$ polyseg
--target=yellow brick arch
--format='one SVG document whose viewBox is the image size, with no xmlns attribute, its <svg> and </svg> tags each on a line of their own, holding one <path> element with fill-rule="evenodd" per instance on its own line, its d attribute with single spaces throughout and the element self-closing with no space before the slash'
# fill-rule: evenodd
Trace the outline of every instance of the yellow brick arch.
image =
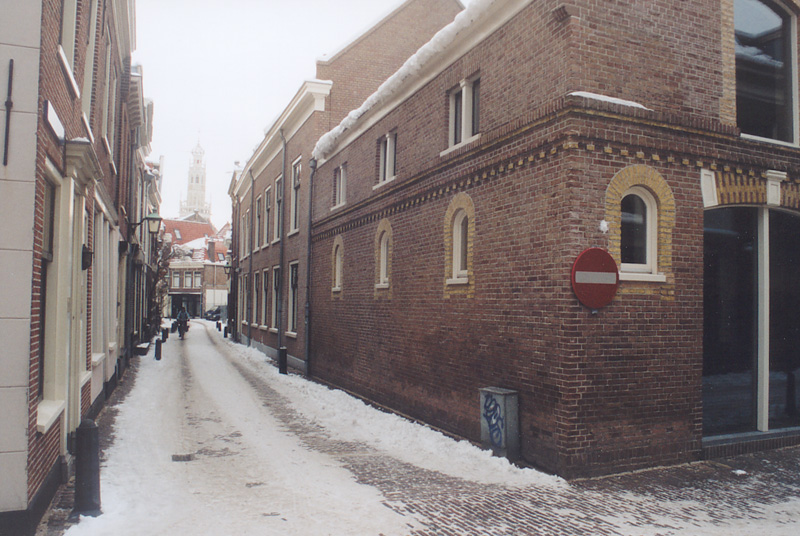
<svg viewBox="0 0 800 536">
<path fill-rule="evenodd" d="M 652 167 L 642 164 L 637 164 L 626 167 L 618 172 L 611 180 L 606 190 L 605 203 L 605 219 L 608 224 L 608 246 L 609 252 L 619 265 L 621 261 L 621 200 L 632 187 L 642 187 L 651 193 L 656 203 L 657 209 L 657 250 L 656 255 L 658 271 L 666 276 L 668 281 L 672 279 L 672 236 L 676 218 L 676 209 L 675 200 L 672 191 L 664 177 Z M 662 289 L 662 293 L 669 293 L 669 289 Z"/>
</svg>

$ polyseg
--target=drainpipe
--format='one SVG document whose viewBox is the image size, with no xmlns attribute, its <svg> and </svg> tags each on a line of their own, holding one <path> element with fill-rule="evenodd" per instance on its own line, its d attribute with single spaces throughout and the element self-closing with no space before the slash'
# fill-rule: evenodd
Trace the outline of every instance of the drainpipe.
<svg viewBox="0 0 800 536">
<path fill-rule="evenodd" d="M 251 177 L 251 209 L 249 227 L 250 227 L 250 231 L 248 243 L 244 246 L 249 249 L 249 270 L 248 287 L 245 291 L 249 294 L 254 287 L 253 274 L 253 257 L 254 255 L 252 246 L 253 228 L 252 223 L 254 219 L 254 200 L 255 196 L 254 185 L 255 179 L 252 173 L 252 168 L 250 168 L 249 173 Z M 247 316 L 248 320 L 248 347 L 251 346 L 252 336 L 252 306 L 248 306 Z M 254 303 L 256 296 L 251 296 L 251 304 Z M 247 300 L 245 300 L 245 305 L 247 305 Z"/>
<path fill-rule="evenodd" d="M 285 197 L 287 180 L 286 173 L 286 152 L 287 142 L 282 129 L 279 132 L 282 143 L 282 174 L 280 216 L 281 240 L 280 245 L 279 268 L 280 278 L 278 288 L 278 302 L 277 306 L 278 322 L 278 364 L 280 374 L 287 374 L 287 361 L 286 350 L 283 345 L 283 301 L 284 295 L 283 291 L 284 271 L 285 245 L 286 240 L 284 220 L 285 220 Z"/>
<path fill-rule="evenodd" d="M 311 355 L 310 348 L 311 310 L 311 273 L 312 251 L 312 239 L 313 203 L 313 182 L 317 166 L 317 160 L 312 157 L 309 162 L 310 171 L 309 184 L 308 218 L 307 237 L 306 287 L 305 320 L 304 347 L 305 354 L 306 372 L 307 377 L 312 377 Z"/>
</svg>

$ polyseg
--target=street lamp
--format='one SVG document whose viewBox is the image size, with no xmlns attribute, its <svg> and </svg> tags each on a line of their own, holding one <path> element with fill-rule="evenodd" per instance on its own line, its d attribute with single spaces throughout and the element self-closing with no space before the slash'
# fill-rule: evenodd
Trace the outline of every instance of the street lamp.
<svg viewBox="0 0 800 536">
<path fill-rule="evenodd" d="M 228 256 L 226 256 L 225 264 L 223 266 L 224 272 L 226 275 L 230 275 L 231 269 L 231 258 L 229 254 Z"/>
<path fill-rule="evenodd" d="M 162 217 L 158 213 L 154 211 L 139 222 L 131 224 L 131 228 L 134 229 L 146 221 L 148 225 L 148 229 L 149 233 L 154 235 L 158 233 L 159 231 L 162 220 Z"/>
</svg>

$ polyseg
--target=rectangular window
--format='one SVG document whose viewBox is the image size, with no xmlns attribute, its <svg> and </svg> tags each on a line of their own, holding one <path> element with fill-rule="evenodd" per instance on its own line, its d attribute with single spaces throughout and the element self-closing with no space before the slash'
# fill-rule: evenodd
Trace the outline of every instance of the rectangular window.
<svg viewBox="0 0 800 536">
<path fill-rule="evenodd" d="M 379 184 L 393 180 L 395 178 L 396 164 L 396 144 L 397 136 L 396 131 L 388 134 L 380 140 L 380 164 L 378 180 Z"/>
<path fill-rule="evenodd" d="M 261 198 L 259 197 L 256 201 L 256 234 L 256 248 L 260 247 L 263 242 L 263 236 L 262 213 L 262 209 Z"/>
<path fill-rule="evenodd" d="M 40 323 L 39 366 L 39 378 L 38 395 L 40 399 L 44 398 L 46 356 L 45 347 L 47 339 L 46 335 L 48 284 L 48 270 L 54 259 L 54 240 L 56 188 L 46 180 L 44 184 L 43 223 L 42 258 L 41 278 Z"/>
<path fill-rule="evenodd" d="M 299 264 L 296 262 L 291 264 L 290 265 L 290 279 L 288 311 L 288 331 L 291 333 L 297 333 L 297 327 L 298 295 L 298 268 Z"/>
<path fill-rule="evenodd" d="M 263 244 L 268 246 L 270 239 L 270 222 L 272 203 L 272 195 L 271 188 L 266 188 L 264 195 L 264 219 L 263 224 L 264 228 L 263 233 Z"/>
<path fill-rule="evenodd" d="M 334 170 L 334 208 L 345 204 L 346 200 L 346 164 L 343 164 Z"/>
<path fill-rule="evenodd" d="M 274 227 L 274 241 L 279 241 L 282 237 L 282 222 L 283 202 L 282 177 L 278 177 L 275 182 L 275 189 L 276 203 Z"/>
<path fill-rule="evenodd" d="M 299 227 L 300 212 L 299 209 L 299 196 L 301 177 L 301 163 L 299 158 L 292 166 L 292 184 L 290 204 L 290 232 L 298 231 Z"/>
<path fill-rule="evenodd" d="M 201 272 L 197 271 L 199 272 L 194 272 L 194 288 L 201 288 L 202 284 Z"/>
<path fill-rule="evenodd" d="M 280 267 L 273 267 L 273 278 L 271 308 L 271 326 L 276 329 L 278 328 L 278 320 L 280 293 Z"/>
<path fill-rule="evenodd" d="M 93 95 L 93 86 L 94 64 L 96 37 L 98 2 L 91 1 L 90 14 L 89 20 L 90 24 L 87 46 L 86 64 L 84 68 L 84 76 L 82 88 L 82 111 L 88 122 L 91 118 L 91 106 Z"/>
<path fill-rule="evenodd" d="M 173 270 L 172 287 L 174 289 L 180 288 L 180 282 L 181 278 L 180 276 L 180 272 L 174 271 Z"/>
<path fill-rule="evenodd" d="M 74 59 L 77 21 L 77 0 L 64 0 L 62 6 L 62 11 L 60 35 L 59 42 L 64 53 L 66 59 L 70 68 L 74 69 Z"/>
<path fill-rule="evenodd" d="M 459 87 L 451 91 L 449 97 L 450 116 L 449 123 L 449 147 L 471 142 L 479 134 L 480 128 L 480 78 L 475 78 L 470 80 L 465 80 L 460 83 Z"/>
<path fill-rule="evenodd" d="M 184 273 L 184 288 L 188 288 L 186 289 L 192 288 L 192 272 L 187 271 L 185 272 Z"/>
<path fill-rule="evenodd" d="M 261 316 L 261 325 L 268 325 L 268 320 L 267 316 L 269 296 L 269 269 L 264 269 L 262 275 L 262 293 Z"/>
</svg>

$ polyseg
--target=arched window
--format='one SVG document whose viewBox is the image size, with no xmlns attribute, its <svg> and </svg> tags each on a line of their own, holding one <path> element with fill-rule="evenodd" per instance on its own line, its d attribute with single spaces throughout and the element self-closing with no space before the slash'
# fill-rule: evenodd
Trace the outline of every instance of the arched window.
<svg viewBox="0 0 800 536">
<path fill-rule="evenodd" d="M 735 27 L 737 123 L 741 130 L 745 134 L 792 143 L 796 141 L 795 124 L 796 118 L 795 61 L 793 29 L 795 18 L 779 1 L 767 0 L 734 0 L 734 23 Z"/>
<path fill-rule="evenodd" d="M 654 274 L 657 270 L 657 206 L 653 195 L 646 189 L 640 186 L 634 186 L 623 195 L 620 206 L 621 214 L 621 236 L 620 245 L 621 267 L 622 271 Z"/>
<path fill-rule="evenodd" d="M 455 213 L 453 221 L 453 248 L 452 279 L 468 279 L 468 257 L 469 235 L 469 218 L 465 210 L 461 209 Z"/>
<path fill-rule="evenodd" d="M 335 293 L 341 292 L 343 279 L 343 249 L 342 240 L 340 236 L 335 239 L 332 258 L 332 291 Z"/>
<path fill-rule="evenodd" d="M 388 285 L 389 281 L 388 274 L 389 239 L 389 234 L 385 231 L 380 235 L 379 246 L 379 272 L 378 283 L 381 285 Z"/>
</svg>

